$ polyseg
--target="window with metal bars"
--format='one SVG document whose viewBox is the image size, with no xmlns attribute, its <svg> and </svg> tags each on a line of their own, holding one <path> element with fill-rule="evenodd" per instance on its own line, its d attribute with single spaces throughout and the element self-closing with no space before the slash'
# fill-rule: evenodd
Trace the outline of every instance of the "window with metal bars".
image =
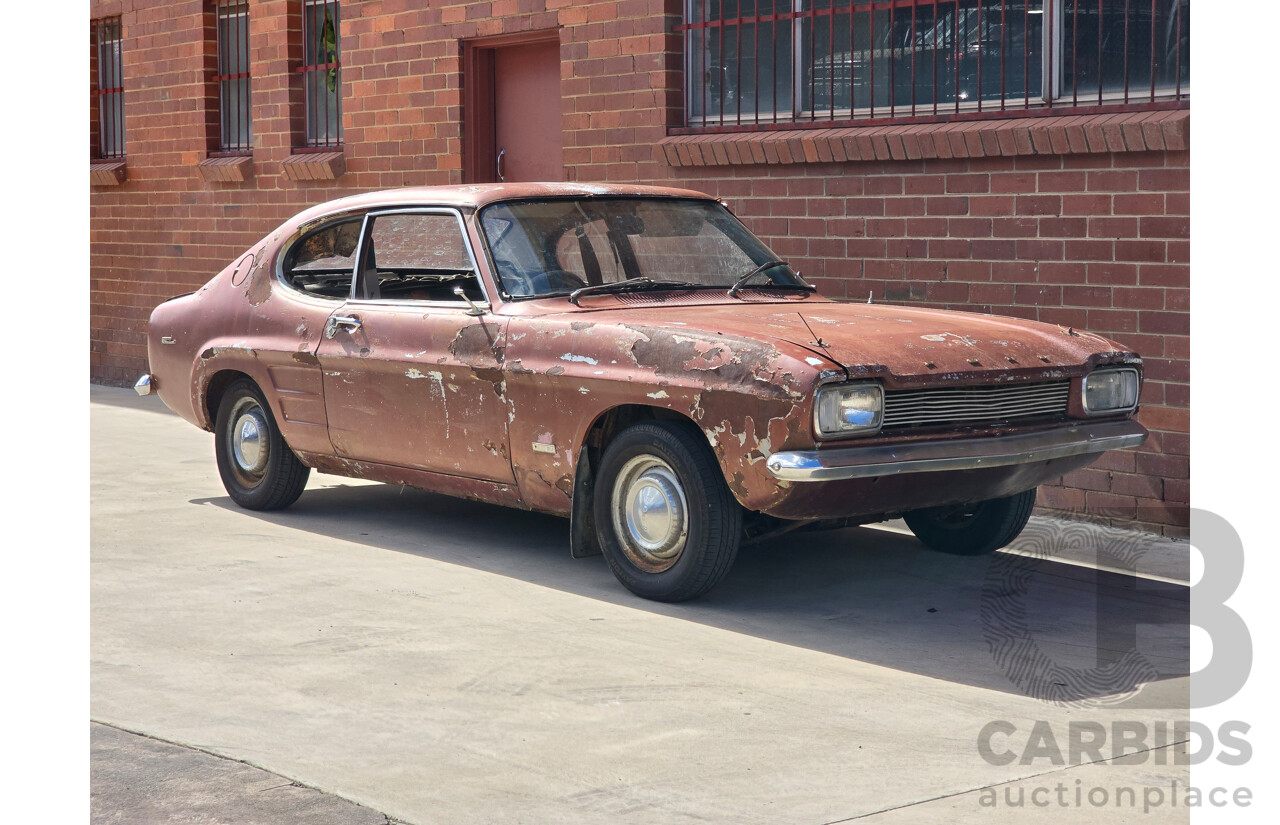
<svg viewBox="0 0 1280 825">
<path fill-rule="evenodd" d="M 108 159 L 125 157 L 124 110 L 122 71 L 122 30 L 120 17 L 100 19 L 94 22 L 95 60 L 96 126 L 97 138 L 95 150 L 98 157 Z"/>
<path fill-rule="evenodd" d="M 677 28 L 685 35 L 686 121 L 692 126 L 733 127 L 813 121 L 840 122 L 924 120 L 1059 107 L 1073 110 L 1178 106 L 1189 98 L 1189 0 L 725 0 L 686 0 L 684 22 Z"/>
<path fill-rule="evenodd" d="M 303 63 L 299 69 L 303 77 L 305 102 L 305 147 L 310 148 L 336 147 L 342 144 L 340 35 L 340 8 L 337 0 L 304 0 L 302 10 Z"/>
<path fill-rule="evenodd" d="M 243 0 L 227 2 L 221 0 L 213 3 L 217 48 L 216 73 L 212 79 L 218 84 L 219 127 L 218 150 L 224 153 L 246 153 L 252 150 L 252 116 L 250 91 L 249 4 Z"/>
</svg>

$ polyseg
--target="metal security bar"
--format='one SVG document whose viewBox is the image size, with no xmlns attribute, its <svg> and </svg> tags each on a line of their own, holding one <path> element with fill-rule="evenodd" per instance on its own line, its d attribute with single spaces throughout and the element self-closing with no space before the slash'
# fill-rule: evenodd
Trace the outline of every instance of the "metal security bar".
<svg viewBox="0 0 1280 825">
<path fill-rule="evenodd" d="M 1183 107 L 1189 96 L 1189 0 L 714 0 L 686 0 L 684 23 L 675 28 L 685 34 L 686 124 L 723 129 L 814 122 L 831 123 L 904 122 L 994 116 L 1010 112 Z"/>
<path fill-rule="evenodd" d="M 124 119 L 124 103 L 122 77 L 122 31 L 120 17 L 99 19 L 95 23 L 96 65 L 96 89 L 98 128 L 98 155 L 102 158 L 123 158 L 125 154 Z"/>
<path fill-rule="evenodd" d="M 250 88 L 249 9 L 248 2 L 214 2 L 214 9 L 217 43 L 217 72 L 213 78 L 219 88 L 219 151 L 226 153 L 244 153 L 252 150 L 252 126 Z"/>
<path fill-rule="evenodd" d="M 342 142 L 340 37 L 340 8 L 337 0 L 305 0 L 302 9 L 303 63 L 297 70 L 302 73 L 305 91 L 306 148 L 319 149 L 339 146 Z"/>
</svg>

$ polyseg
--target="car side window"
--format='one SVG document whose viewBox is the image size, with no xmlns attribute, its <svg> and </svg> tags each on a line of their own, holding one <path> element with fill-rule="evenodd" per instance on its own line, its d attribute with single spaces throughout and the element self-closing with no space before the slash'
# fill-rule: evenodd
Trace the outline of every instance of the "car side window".
<svg viewBox="0 0 1280 825">
<path fill-rule="evenodd" d="M 363 298 L 374 300 L 409 300 L 466 302 L 453 290 L 460 285 L 472 301 L 482 302 L 486 299 L 480 286 L 458 216 L 451 213 L 393 213 L 372 216 L 361 261 L 359 289 Z"/>
<path fill-rule="evenodd" d="M 308 294 L 331 299 L 343 299 L 349 296 L 354 268 L 354 261 L 363 218 L 359 216 L 324 226 L 305 235 L 292 246 L 286 255 L 283 269 L 285 281 L 292 287 Z"/>
</svg>

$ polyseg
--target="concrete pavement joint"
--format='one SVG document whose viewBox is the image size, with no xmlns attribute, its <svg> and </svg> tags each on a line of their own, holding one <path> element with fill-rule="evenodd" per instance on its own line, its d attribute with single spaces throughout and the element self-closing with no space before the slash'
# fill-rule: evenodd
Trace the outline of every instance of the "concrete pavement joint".
<svg viewBox="0 0 1280 825">
<path fill-rule="evenodd" d="M 90 721 L 94 724 L 139 737 L 148 741 L 167 745 L 202 754 L 223 761 L 242 765 L 286 781 L 264 788 L 257 789 L 254 793 L 260 794 L 285 788 L 297 788 L 312 791 L 325 796 L 334 798 L 384 818 L 384 825 L 415 825 L 391 817 L 338 793 L 282 776 L 277 772 L 256 764 L 249 760 L 229 756 L 201 746 L 180 742 L 91 717 Z"/>
</svg>

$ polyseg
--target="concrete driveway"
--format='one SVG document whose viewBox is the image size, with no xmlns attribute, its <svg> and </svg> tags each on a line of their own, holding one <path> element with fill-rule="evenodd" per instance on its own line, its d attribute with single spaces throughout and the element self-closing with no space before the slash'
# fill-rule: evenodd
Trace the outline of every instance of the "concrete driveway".
<svg viewBox="0 0 1280 825">
<path fill-rule="evenodd" d="M 214 466 L 211 437 L 132 392 L 94 387 L 92 404 L 92 719 L 237 759 L 411 823 L 514 822 L 686 823 L 985 822 L 997 794 L 996 815 L 1026 821 L 1187 822 L 1187 808 L 1164 805 L 1142 815 L 1143 788 L 1187 784 L 1188 767 L 1170 764 L 1177 746 L 1150 734 L 1132 765 L 1083 758 L 988 764 L 977 749 L 984 725 L 1007 720 L 1015 731 L 993 743 L 1019 753 L 1038 720 L 1056 735 L 1065 758 L 1070 722 L 1155 725 L 1187 718 L 1187 589 L 1044 560 L 1028 572 L 1026 633 L 1037 645 L 993 652 L 991 611 L 1002 602 L 993 558 L 957 559 L 929 553 L 909 536 L 865 528 L 782 538 L 745 549 L 727 580 L 706 598 L 678 606 L 637 600 L 614 581 L 602 559 L 571 560 L 566 520 L 316 474 L 296 506 L 272 515 L 239 510 L 224 494 Z M 1023 695 L 1019 667 L 1038 655 L 1088 673 L 1110 659 L 1114 676 L 1139 620 L 1147 670 L 1134 670 L 1131 700 L 1118 703 L 1114 681 L 1062 683 L 1066 702 L 1053 704 Z M 1059 785 L 1075 790 L 1136 788 L 1137 808 L 1080 804 L 1033 806 L 1030 793 Z"/>
</svg>

